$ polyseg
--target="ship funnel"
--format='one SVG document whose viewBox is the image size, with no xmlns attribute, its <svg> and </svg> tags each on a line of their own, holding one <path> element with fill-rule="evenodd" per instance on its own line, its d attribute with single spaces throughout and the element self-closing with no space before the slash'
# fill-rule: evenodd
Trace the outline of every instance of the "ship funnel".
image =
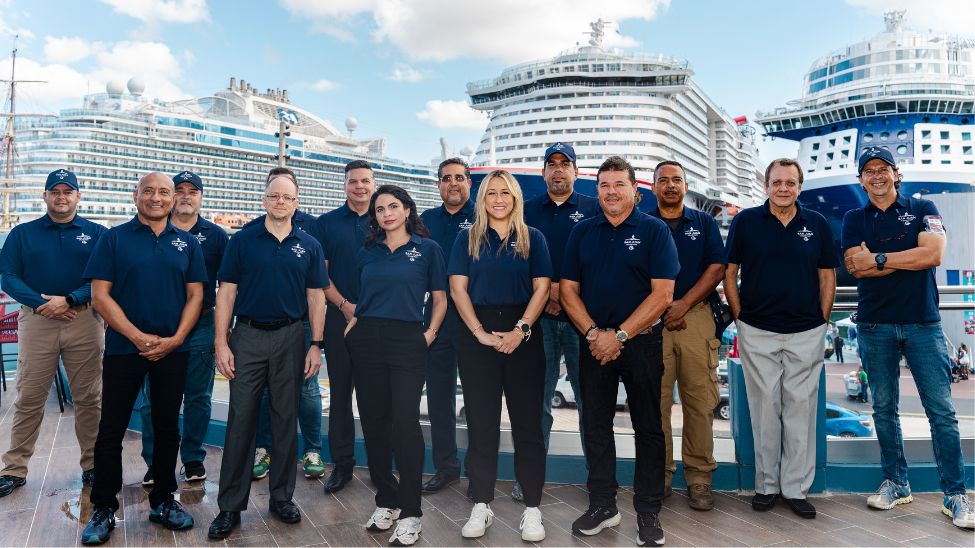
<svg viewBox="0 0 975 548">
<path fill-rule="evenodd" d="M 232 92 L 236 90 L 236 78 L 231 76 L 230 81 L 229 88 Z"/>
</svg>

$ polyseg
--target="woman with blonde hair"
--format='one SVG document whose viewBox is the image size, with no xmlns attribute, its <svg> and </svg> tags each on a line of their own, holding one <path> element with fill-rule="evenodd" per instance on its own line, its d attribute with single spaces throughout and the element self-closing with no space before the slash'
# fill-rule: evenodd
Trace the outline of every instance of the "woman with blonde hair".
<svg viewBox="0 0 975 548">
<path fill-rule="evenodd" d="M 523 540 L 537 542 L 546 538 L 539 507 L 545 476 L 545 450 L 541 423 L 545 362 L 541 326 L 535 324 L 548 298 L 552 268 L 546 241 L 541 232 L 524 224 L 522 189 L 508 171 L 498 170 L 487 175 L 482 182 L 475 201 L 476 220 L 473 226 L 459 234 L 451 252 L 448 269 L 450 291 L 458 313 L 469 331 L 458 336 L 459 369 L 463 387 L 468 428 L 468 473 L 475 505 L 462 533 L 465 538 L 481 537 L 492 523 L 493 515 L 489 505 L 494 495 L 499 445 L 502 393 L 507 405 L 515 451 L 515 475 L 523 489 L 526 508 L 519 523 Z"/>
</svg>

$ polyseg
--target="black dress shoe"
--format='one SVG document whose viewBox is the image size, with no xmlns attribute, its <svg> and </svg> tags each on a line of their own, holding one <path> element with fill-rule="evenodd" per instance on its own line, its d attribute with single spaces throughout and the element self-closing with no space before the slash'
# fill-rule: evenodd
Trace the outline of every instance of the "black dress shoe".
<svg viewBox="0 0 975 548">
<path fill-rule="evenodd" d="M 334 493 L 339 491 L 344 488 L 344 486 L 352 480 L 353 476 L 351 467 L 336 466 L 332 471 L 324 483 L 324 493 Z"/>
<path fill-rule="evenodd" d="M 301 515 L 297 506 L 291 501 L 271 501 L 269 505 L 269 513 L 275 515 L 283 522 L 289 524 L 298 523 L 301 519 Z"/>
<path fill-rule="evenodd" d="M 806 519 L 814 519 L 816 516 L 816 510 L 814 506 L 805 499 L 795 499 L 783 498 L 783 499 L 796 515 Z"/>
<path fill-rule="evenodd" d="M 450 484 L 459 480 L 460 476 L 459 472 L 449 472 L 445 473 L 438 471 L 433 477 L 422 485 L 421 493 L 426 494 L 434 493 L 442 490 Z"/>
<path fill-rule="evenodd" d="M 240 512 L 226 511 L 220 511 L 209 527 L 208 536 L 210 539 L 221 540 L 227 538 L 231 533 L 236 525 L 240 524 Z"/>
<path fill-rule="evenodd" d="M 780 496 L 778 493 L 772 494 L 766 494 L 756 493 L 752 499 L 751 503 L 753 510 L 761 512 L 767 511 L 773 508 Z"/>
<path fill-rule="evenodd" d="M 15 489 L 24 485 L 27 482 L 25 478 L 9 475 L 0 476 L 0 498 L 9 495 Z"/>
</svg>

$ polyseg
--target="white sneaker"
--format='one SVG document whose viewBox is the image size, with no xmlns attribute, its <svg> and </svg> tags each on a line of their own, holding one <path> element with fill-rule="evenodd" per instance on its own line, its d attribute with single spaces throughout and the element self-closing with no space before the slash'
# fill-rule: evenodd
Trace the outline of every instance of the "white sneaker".
<svg viewBox="0 0 975 548">
<path fill-rule="evenodd" d="M 399 520 L 400 509 L 396 509 L 377 507 L 369 519 L 366 524 L 366 528 L 371 531 L 385 531 L 391 528 L 394 521 Z"/>
<path fill-rule="evenodd" d="M 421 525 L 419 517 L 408 517 L 400 520 L 395 529 L 394 534 L 390 537 L 389 544 L 392 546 L 410 546 L 417 542 L 421 531 Z M 397 509 L 397 514 L 400 512 Z"/>
<path fill-rule="evenodd" d="M 519 528 L 521 532 L 521 536 L 524 541 L 537 542 L 544 540 L 546 535 L 544 527 L 542 523 L 542 518 L 540 510 L 536 507 L 529 507 L 524 510 L 520 523 Z"/>
<path fill-rule="evenodd" d="M 477 503 L 473 508 L 469 519 L 462 529 L 462 536 L 465 538 L 477 538 L 483 536 L 486 530 L 493 522 L 494 515 L 488 504 L 482 503 Z"/>
</svg>

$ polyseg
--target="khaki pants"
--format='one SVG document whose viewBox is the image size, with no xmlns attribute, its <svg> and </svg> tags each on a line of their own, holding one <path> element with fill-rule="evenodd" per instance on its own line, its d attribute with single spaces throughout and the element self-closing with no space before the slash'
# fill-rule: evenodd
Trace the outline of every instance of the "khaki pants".
<svg viewBox="0 0 975 548">
<path fill-rule="evenodd" d="M 94 467 L 94 447 L 101 411 L 101 364 L 104 347 L 104 322 L 90 306 L 78 312 L 76 318 L 69 322 L 49 319 L 28 309 L 22 309 L 19 316 L 19 353 L 16 383 L 18 392 L 11 434 L 10 448 L 2 457 L 4 467 L 1 474 L 26 477 L 44 414 L 44 409 L 60 359 L 66 371 L 74 406 L 75 430 L 81 450 L 80 464 L 83 471 Z"/>
<path fill-rule="evenodd" d="M 676 469 L 673 454 L 673 442 L 671 422 L 674 383 L 677 382 L 682 408 L 683 420 L 681 449 L 686 484 L 711 484 L 711 476 L 717 465 L 713 455 L 713 412 L 719 400 L 717 369 L 718 361 L 717 350 L 721 343 L 715 338 L 715 324 L 707 303 L 698 303 L 685 314 L 686 329 L 678 331 L 663 330 L 663 355 L 664 367 L 661 398 L 661 415 L 666 447 L 666 476 L 668 481 Z"/>
</svg>

